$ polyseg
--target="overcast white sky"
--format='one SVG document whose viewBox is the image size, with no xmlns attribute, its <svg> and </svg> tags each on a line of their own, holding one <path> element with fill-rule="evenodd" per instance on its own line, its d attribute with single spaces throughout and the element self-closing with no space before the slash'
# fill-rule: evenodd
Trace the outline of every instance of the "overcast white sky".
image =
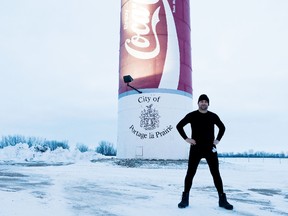
<svg viewBox="0 0 288 216">
<path fill-rule="evenodd" d="M 83 143 L 95 147 L 102 139 L 116 144 L 117 132 L 118 78 L 120 15 L 120 0 L 107 0 L 103 1 L 81 0 L 0 0 L 0 136 L 18 134 L 60 140 L 68 140 L 70 144 Z M 197 109 L 197 97 L 204 92 L 210 97 L 210 110 L 216 112 L 226 125 L 227 130 L 219 147 L 221 151 L 245 151 L 251 149 L 277 152 L 288 151 L 288 142 L 286 137 L 288 120 L 287 106 L 288 78 L 288 0 L 221 0 L 217 1 L 209 0 L 200 1 L 192 0 L 191 5 L 192 61 L 193 67 L 194 108 Z"/>
</svg>

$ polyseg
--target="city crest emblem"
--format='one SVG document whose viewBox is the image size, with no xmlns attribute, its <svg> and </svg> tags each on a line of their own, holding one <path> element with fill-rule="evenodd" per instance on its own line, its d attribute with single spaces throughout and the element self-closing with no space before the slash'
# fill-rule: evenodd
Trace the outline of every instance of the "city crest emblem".
<svg viewBox="0 0 288 216">
<path fill-rule="evenodd" d="M 141 119 L 140 123 L 140 127 L 144 128 L 146 130 L 152 130 L 159 127 L 159 120 L 160 116 L 158 110 L 157 110 L 154 108 L 152 108 L 153 104 L 146 106 L 148 108 L 141 111 L 140 119 Z"/>
</svg>

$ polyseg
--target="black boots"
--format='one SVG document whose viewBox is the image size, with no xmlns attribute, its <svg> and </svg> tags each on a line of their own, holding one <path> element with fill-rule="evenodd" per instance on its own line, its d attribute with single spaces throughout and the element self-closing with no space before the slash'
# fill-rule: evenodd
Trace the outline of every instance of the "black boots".
<svg viewBox="0 0 288 216">
<path fill-rule="evenodd" d="M 219 194 L 219 207 L 222 207 L 228 210 L 232 210 L 233 209 L 233 205 L 232 205 L 229 203 L 228 202 L 226 196 L 226 195 L 224 192 L 223 194 Z"/>
<path fill-rule="evenodd" d="M 232 210 L 233 209 L 233 205 L 232 205 L 227 201 L 226 194 L 224 193 L 220 194 L 219 195 L 219 207 L 220 207 L 224 208 L 228 210 Z M 179 208 L 187 208 L 185 207 L 189 206 L 189 193 L 183 192 L 182 196 L 182 200 L 181 201 L 178 205 Z"/>
<path fill-rule="evenodd" d="M 181 201 L 178 205 L 179 208 L 184 208 L 188 206 L 189 204 L 189 193 L 187 193 L 183 192 L 182 196 L 182 200 Z"/>
</svg>

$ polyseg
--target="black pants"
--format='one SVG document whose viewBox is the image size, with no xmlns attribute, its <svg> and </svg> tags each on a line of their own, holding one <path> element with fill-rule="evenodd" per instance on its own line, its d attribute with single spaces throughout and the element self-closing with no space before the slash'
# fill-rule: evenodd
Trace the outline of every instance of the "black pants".
<svg viewBox="0 0 288 216">
<path fill-rule="evenodd" d="M 202 158 L 205 158 L 208 164 L 210 171 L 211 174 L 213 178 L 214 184 L 219 194 L 223 194 L 223 185 L 219 170 L 219 164 L 217 152 L 213 152 L 212 149 L 207 150 L 203 150 L 199 149 L 195 146 L 192 146 L 190 150 L 189 160 L 188 165 L 187 173 L 185 179 L 184 192 L 189 193 L 190 190 L 192 186 L 192 182 L 197 170 L 197 168 Z"/>
</svg>

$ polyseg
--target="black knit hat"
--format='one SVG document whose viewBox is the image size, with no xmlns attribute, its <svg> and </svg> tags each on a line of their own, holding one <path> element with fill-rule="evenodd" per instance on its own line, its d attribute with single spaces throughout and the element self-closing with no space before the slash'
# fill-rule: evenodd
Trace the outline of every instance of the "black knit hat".
<svg viewBox="0 0 288 216">
<path fill-rule="evenodd" d="M 205 94 L 203 94 L 199 96 L 198 102 L 199 104 L 199 101 L 206 100 L 208 103 L 209 106 L 209 99 L 207 95 Z"/>
</svg>

